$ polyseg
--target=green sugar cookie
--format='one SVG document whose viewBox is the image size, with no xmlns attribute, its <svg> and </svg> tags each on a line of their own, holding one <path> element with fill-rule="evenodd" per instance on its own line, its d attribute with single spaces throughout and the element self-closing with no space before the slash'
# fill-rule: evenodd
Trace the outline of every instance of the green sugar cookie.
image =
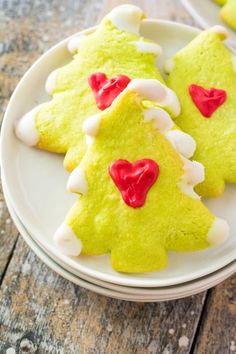
<svg viewBox="0 0 236 354">
<path fill-rule="evenodd" d="M 228 0 L 224 6 L 222 8 L 220 13 L 222 20 L 232 28 L 236 30 L 236 0 Z"/>
<path fill-rule="evenodd" d="M 62 252 L 73 257 L 80 254 L 95 255 L 111 253 L 111 264 L 114 269 L 121 272 L 146 272 L 158 270 L 167 265 L 167 251 L 191 251 L 204 249 L 210 246 L 222 243 L 227 237 L 228 227 L 225 221 L 215 218 L 201 202 L 199 197 L 193 190 L 194 186 L 204 179 L 203 165 L 182 156 L 189 156 L 193 139 L 176 128 L 167 111 L 177 110 L 178 100 L 174 93 L 156 80 L 134 79 L 127 87 L 113 102 L 111 106 L 102 112 L 84 121 L 83 130 L 87 138 L 88 148 L 80 164 L 73 171 L 68 181 L 68 190 L 81 195 L 68 214 L 65 221 L 55 234 L 54 241 Z"/>
<path fill-rule="evenodd" d="M 112 10 L 103 20 L 93 34 L 74 38 L 68 43 L 69 50 L 75 53 L 74 59 L 67 65 L 53 72 L 49 77 L 46 84 L 46 91 L 54 96 L 51 101 L 37 107 L 27 114 L 19 121 L 16 131 L 17 136 L 27 144 L 56 153 L 65 154 L 65 168 L 70 171 L 77 166 L 85 151 L 86 147 L 82 130 L 82 123 L 89 116 L 99 111 L 88 81 L 89 76 L 95 72 L 106 73 L 108 80 L 119 74 L 127 75 L 130 79 L 137 78 L 154 78 L 162 80 L 156 65 L 156 58 L 162 49 L 152 41 L 140 37 L 139 28 L 144 15 L 138 7 L 130 5 L 123 5 Z"/>
<path fill-rule="evenodd" d="M 236 69 L 235 58 L 231 52 L 222 42 L 226 37 L 226 31 L 223 27 L 217 26 L 209 30 L 203 32 L 199 35 L 187 46 L 178 52 L 168 64 L 166 69 L 170 72 L 167 82 L 170 88 L 174 90 L 180 100 L 181 106 L 181 114 L 175 121 L 180 128 L 192 136 L 195 140 L 197 144 L 197 149 L 193 158 L 202 163 L 205 168 L 205 181 L 200 184 L 197 188 L 197 192 L 202 196 L 211 197 L 220 195 L 224 191 L 225 181 L 236 183 L 236 88 Z"/>
</svg>

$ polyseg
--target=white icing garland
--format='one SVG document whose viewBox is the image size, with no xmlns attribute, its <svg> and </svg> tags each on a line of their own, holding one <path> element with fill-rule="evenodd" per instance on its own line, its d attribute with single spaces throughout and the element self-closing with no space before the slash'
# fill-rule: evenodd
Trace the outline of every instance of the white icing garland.
<svg viewBox="0 0 236 354">
<path fill-rule="evenodd" d="M 209 29 L 210 32 L 214 32 L 219 34 L 223 36 L 222 37 L 223 40 L 228 38 L 229 37 L 229 33 L 225 27 L 220 25 L 216 25 Z"/>
<path fill-rule="evenodd" d="M 52 71 L 49 75 L 46 81 L 45 86 L 45 91 L 50 95 L 52 94 L 56 86 L 56 81 L 58 70 L 59 69 L 56 69 Z"/>
<path fill-rule="evenodd" d="M 122 5 L 115 8 L 106 16 L 112 23 L 115 27 L 121 30 L 133 33 L 139 36 L 139 32 L 140 22 L 144 15 L 143 11 L 138 7 L 133 5 L 125 4 L 127 5 Z"/>
<path fill-rule="evenodd" d="M 54 242 L 55 244 L 62 253 L 69 256 L 77 256 L 81 253 L 82 247 L 82 243 L 80 239 L 76 237 L 75 233 L 73 231 L 68 225 L 64 224 L 62 224 L 57 230 L 55 234 L 54 235 Z"/>
<path fill-rule="evenodd" d="M 37 114 L 43 106 L 45 103 L 37 106 L 27 113 L 16 123 L 15 130 L 16 136 L 27 145 L 30 146 L 36 146 L 39 141 L 40 137 L 35 125 L 35 118 Z"/>
<path fill-rule="evenodd" d="M 133 79 L 127 87 L 131 91 L 133 91 L 139 94 L 139 96 L 145 99 L 156 102 L 160 105 L 165 109 L 170 110 L 171 114 L 175 117 L 180 114 L 180 104 L 178 99 L 175 93 L 170 89 L 161 83 L 157 80 L 153 79 Z"/>
<path fill-rule="evenodd" d="M 83 170 L 79 164 L 72 172 L 69 177 L 67 184 L 67 189 L 69 192 L 82 194 L 86 194 L 87 192 L 87 183 L 85 174 Z"/>
<path fill-rule="evenodd" d="M 81 44 L 83 41 L 87 36 L 84 34 L 80 34 L 70 39 L 67 45 L 67 47 L 68 51 L 72 54 L 74 54 L 80 49 L 81 45 Z"/>
<path fill-rule="evenodd" d="M 219 218 L 216 218 L 211 227 L 209 231 L 207 236 L 207 240 L 210 244 L 212 246 L 216 246 L 221 244 L 225 242 L 229 235 L 229 227 L 228 223 L 224 220 Z"/>
<path fill-rule="evenodd" d="M 151 42 L 147 42 L 142 39 L 130 43 L 133 44 L 135 46 L 138 52 L 148 53 L 152 53 L 156 55 L 161 55 L 162 53 L 162 49 L 157 43 Z"/>
</svg>

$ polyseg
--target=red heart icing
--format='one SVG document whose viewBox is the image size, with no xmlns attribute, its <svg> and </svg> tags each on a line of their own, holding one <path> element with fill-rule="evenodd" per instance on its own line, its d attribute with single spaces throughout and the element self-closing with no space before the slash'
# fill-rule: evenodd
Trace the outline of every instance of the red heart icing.
<svg viewBox="0 0 236 354">
<path fill-rule="evenodd" d="M 204 117 L 209 118 L 210 118 L 215 111 L 225 102 L 227 98 L 227 94 L 225 90 L 218 89 L 214 88 L 206 89 L 200 86 L 193 84 L 189 86 L 189 92 L 193 101 L 197 107 Z"/>
<path fill-rule="evenodd" d="M 150 159 L 144 159 L 131 163 L 126 160 L 117 160 L 112 163 L 109 167 L 109 173 L 115 184 L 119 190 L 125 203 L 131 207 L 135 208 L 143 206 L 146 200 L 146 197 L 149 190 L 156 181 L 159 175 L 159 165 L 154 161 Z"/>
<path fill-rule="evenodd" d="M 118 75 L 108 79 L 107 78 L 106 74 L 97 72 L 89 76 L 88 79 L 89 84 L 93 91 L 97 105 L 97 107 L 101 110 L 103 110 L 107 108 L 111 105 L 113 101 L 127 86 L 131 80 L 127 76 L 123 75 Z"/>
</svg>

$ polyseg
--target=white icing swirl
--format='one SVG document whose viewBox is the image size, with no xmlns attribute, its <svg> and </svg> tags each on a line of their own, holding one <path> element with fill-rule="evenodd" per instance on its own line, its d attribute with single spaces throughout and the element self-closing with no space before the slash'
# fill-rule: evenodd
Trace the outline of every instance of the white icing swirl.
<svg viewBox="0 0 236 354">
<path fill-rule="evenodd" d="M 180 104 L 178 99 L 175 93 L 170 89 L 161 83 L 157 80 L 153 79 L 133 79 L 127 87 L 130 90 L 136 92 L 143 98 L 148 100 L 153 101 L 170 110 L 171 114 L 176 117 L 180 114 Z"/>
<path fill-rule="evenodd" d="M 166 74 L 170 74 L 173 70 L 174 66 L 174 59 L 172 58 L 168 59 L 165 61 L 164 67 L 164 71 Z"/>
<path fill-rule="evenodd" d="M 186 183 L 187 182 L 185 182 L 181 180 L 178 184 L 177 182 L 178 187 L 180 188 L 183 193 L 195 199 L 200 199 L 200 197 L 194 190 L 194 186 Z"/>
<path fill-rule="evenodd" d="M 229 227 L 228 223 L 224 220 L 220 218 L 216 218 L 211 227 L 208 233 L 207 240 L 210 244 L 212 246 L 216 246 L 221 244 L 224 243 L 229 236 Z"/>
<path fill-rule="evenodd" d="M 87 183 L 85 174 L 83 170 L 79 165 L 73 170 L 69 177 L 67 184 L 67 189 L 69 192 L 82 194 L 86 194 L 87 192 Z"/>
<path fill-rule="evenodd" d="M 93 139 L 95 138 L 88 135 L 85 135 L 85 140 L 86 144 L 88 147 L 92 145 L 93 145 L 95 139 Z"/>
<path fill-rule="evenodd" d="M 178 184 L 179 188 L 183 191 L 182 192 L 196 199 L 200 199 L 200 196 L 194 191 L 194 187 L 198 184 L 204 181 L 205 178 L 204 167 L 202 164 L 196 161 L 191 161 L 181 156 L 181 158 L 184 164 L 183 167 L 184 173 L 181 177 L 181 181 Z"/>
<path fill-rule="evenodd" d="M 178 152 L 185 157 L 188 158 L 192 157 L 196 149 L 196 143 L 194 139 L 189 135 L 179 130 L 170 130 L 166 135 L 167 138 Z"/>
<path fill-rule="evenodd" d="M 35 123 L 35 118 L 37 114 L 40 110 L 44 104 L 41 104 L 36 107 L 27 113 L 17 122 L 16 121 L 15 132 L 17 136 L 17 137 L 27 145 L 30 146 L 34 146 L 38 143 L 40 138 Z"/>
<path fill-rule="evenodd" d="M 71 54 L 75 54 L 80 48 L 81 44 L 86 37 L 86 35 L 85 34 L 82 34 L 78 35 L 70 39 L 67 45 L 68 50 Z"/>
<path fill-rule="evenodd" d="M 45 87 L 45 91 L 50 95 L 52 94 L 56 86 L 56 80 L 58 72 L 58 69 L 57 69 L 53 71 L 49 74 L 49 75 L 46 81 Z"/>
<path fill-rule="evenodd" d="M 216 25 L 209 29 L 210 32 L 214 32 L 217 33 L 221 35 L 222 40 L 227 39 L 229 37 L 229 33 L 225 27 L 220 25 Z"/>
<path fill-rule="evenodd" d="M 205 178 L 204 167 L 202 164 L 196 161 L 191 161 L 187 159 L 182 157 L 182 159 L 184 163 L 184 174 L 182 177 L 182 181 L 183 181 L 194 186 L 204 181 Z"/>
<path fill-rule="evenodd" d="M 140 22 L 144 15 L 143 11 L 138 7 L 133 5 L 125 4 L 127 5 L 122 5 L 115 8 L 106 16 L 112 23 L 115 27 L 121 30 L 133 33 L 139 36 L 139 32 Z"/>
<path fill-rule="evenodd" d="M 141 39 L 138 41 L 131 42 L 136 48 L 138 52 L 148 53 L 152 53 L 156 55 L 156 56 L 162 54 L 162 48 L 157 44 L 153 42 L 147 42 Z"/>
<path fill-rule="evenodd" d="M 88 118 L 83 122 L 83 126 L 82 127 L 85 134 L 89 136 L 94 137 L 97 135 L 99 128 L 100 123 L 102 116 L 102 114 L 100 113 L 97 114 Z"/>
<path fill-rule="evenodd" d="M 76 236 L 73 231 L 68 225 L 64 224 L 62 224 L 57 230 L 55 234 L 54 235 L 54 242 L 58 249 L 64 254 L 70 256 L 77 256 L 81 253 L 82 247 L 82 243 L 80 239 L 76 237 Z"/>
<path fill-rule="evenodd" d="M 154 107 L 147 109 L 143 110 L 144 117 L 144 121 L 147 122 L 154 121 L 154 128 L 158 129 L 161 133 L 165 134 L 174 124 L 169 114 L 164 110 L 158 107 Z"/>
</svg>

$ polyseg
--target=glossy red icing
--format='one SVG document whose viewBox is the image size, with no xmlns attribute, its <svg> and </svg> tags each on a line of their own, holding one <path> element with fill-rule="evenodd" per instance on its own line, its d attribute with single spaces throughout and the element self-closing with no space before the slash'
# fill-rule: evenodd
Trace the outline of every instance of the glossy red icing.
<svg viewBox="0 0 236 354">
<path fill-rule="evenodd" d="M 193 84 L 189 86 L 189 92 L 193 101 L 197 107 L 204 117 L 209 118 L 210 118 L 215 111 L 225 102 L 227 98 L 227 94 L 225 90 L 218 89 L 214 88 L 206 89 L 200 86 Z"/>
<path fill-rule="evenodd" d="M 113 101 L 127 86 L 131 80 L 126 76 L 124 75 L 118 75 L 113 77 L 109 79 L 107 78 L 106 74 L 97 72 L 88 77 L 88 82 L 94 93 L 95 98 L 97 105 L 97 107 L 101 110 L 103 110 L 107 108 L 111 105 Z"/>
<path fill-rule="evenodd" d="M 120 192 L 125 203 L 131 207 L 135 208 L 143 206 L 145 202 L 147 194 L 149 190 L 156 181 L 159 175 L 159 165 L 154 161 L 150 159 L 144 159 L 131 163 L 126 160 L 117 160 L 112 163 L 109 167 L 109 171 L 110 175 Z"/>
</svg>

